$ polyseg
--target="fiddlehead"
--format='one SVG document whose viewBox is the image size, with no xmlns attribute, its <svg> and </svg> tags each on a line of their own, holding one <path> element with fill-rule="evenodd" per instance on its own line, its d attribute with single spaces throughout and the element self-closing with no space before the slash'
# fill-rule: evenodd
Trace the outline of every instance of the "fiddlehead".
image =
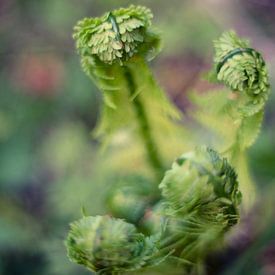
<svg viewBox="0 0 275 275">
<path fill-rule="evenodd" d="M 106 216 L 97 216 L 93 217 L 85 217 L 71 224 L 71 229 L 68 235 L 66 243 L 69 258 L 74 262 L 83 265 L 90 270 L 95 272 L 98 274 L 119 274 L 126 271 L 135 270 L 147 266 L 151 266 L 165 259 L 158 249 L 159 236 L 146 237 L 142 234 L 138 233 L 134 225 L 127 223 L 122 220 L 113 218 Z"/>
<path fill-rule="evenodd" d="M 122 8 L 105 14 L 101 17 L 95 18 L 87 18 L 79 22 L 75 28 L 74 37 L 84 71 L 90 76 L 103 93 L 104 104 L 100 120 L 95 132 L 97 136 L 102 138 L 106 145 L 109 141 L 111 136 L 117 131 L 125 128 L 131 132 L 138 132 L 146 150 L 148 161 L 154 171 L 158 181 L 161 179 L 165 164 L 163 162 L 157 139 L 168 130 L 175 133 L 179 127 L 171 121 L 180 119 L 180 114 L 176 108 L 172 105 L 155 82 L 151 72 L 146 62 L 154 57 L 160 51 L 160 38 L 158 34 L 152 30 L 151 25 L 152 14 L 150 10 L 144 7 L 138 6 L 131 6 L 128 8 Z M 155 125 L 156 120 L 161 121 L 161 124 Z"/>
<path fill-rule="evenodd" d="M 115 65 L 122 65 L 134 55 L 145 44 L 148 48 L 154 46 L 154 43 L 145 43 L 145 39 L 149 39 L 150 34 L 147 30 L 151 23 L 152 14 L 149 9 L 139 6 L 131 6 L 127 9 L 120 9 L 105 14 L 101 17 L 93 18 L 86 18 L 78 22 L 74 29 L 74 33 L 73 37 L 76 42 L 76 46 L 81 58 L 81 62 L 83 69 L 94 81 L 104 93 L 105 103 L 110 107 L 115 109 L 117 104 L 109 93 L 123 89 L 120 84 L 118 73 L 123 73 L 120 66 Z M 155 40 L 160 40 L 155 35 Z M 113 65 L 115 66 L 106 66 L 108 65 Z"/>
<path fill-rule="evenodd" d="M 217 75 L 217 79 L 223 83 L 240 97 L 238 109 L 242 116 L 247 117 L 251 116 L 262 110 L 267 100 L 270 88 L 266 66 L 261 54 L 255 50 L 249 47 L 248 41 L 239 38 L 235 33 L 231 31 L 223 34 L 220 39 L 214 42 L 215 52 L 215 62 Z"/>
<path fill-rule="evenodd" d="M 248 41 L 240 38 L 232 30 L 225 33 L 218 39 L 214 43 L 215 52 L 214 61 L 214 67 L 212 73 L 212 77 L 215 81 L 223 84 L 233 92 L 228 98 L 228 93 L 221 91 L 216 91 L 210 92 L 200 98 L 194 96 L 194 102 L 203 110 L 194 115 L 203 124 L 221 135 L 219 143 L 224 144 L 222 151 L 236 151 L 243 152 L 254 143 L 258 134 L 261 124 L 265 105 L 270 91 L 270 87 L 266 65 L 260 53 L 251 47 Z M 204 106 L 207 100 L 208 106 Z M 214 120 L 218 116 L 220 120 Z M 229 153 L 227 157 L 231 158 Z"/>
<path fill-rule="evenodd" d="M 236 96 L 236 98 L 233 102 L 230 113 L 239 124 L 239 128 L 236 134 L 235 146 L 238 146 L 241 151 L 252 145 L 256 138 L 262 121 L 264 107 L 270 91 L 270 87 L 266 65 L 260 53 L 249 46 L 249 42 L 238 37 L 235 32 L 231 31 L 222 35 L 221 38 L 214 42 L 215 54 L 215 58 L 214 59 L 216 68 L 217 80 L 223 83 L 229 88 L 231 89 Z"/>
<path fill-rule="evenodd" d="M 110 64 L 117 63 L 121 64 L 126 61 L 139 51 L 140 55 L 140 48 L 142 48 L 142 53 L 147 54 L 147 51 L 154 47 L 154 43 L 146 43 L 151 39 L 153 40 L 158 38 L 154 35 L 147 31 L 151 24 L 151 20 L 153 16 L 151 12 L 148 8 L 140 6 L 134 6 L 132 5 L 128 8 L 123 8 L 109 12 L 98 18 L 86 18 L 78 23 L 75 28 L 74 38 L 77 44 L 76 45 L 79 52 L 82 57 L 96 59 L 98 58 L 101 62 Z M 84 63 L 84 70 L 87 65 L 88 72 L 90 68 L 89 65 Z M 146 52 L 144 47 L 148 48 Z"/>
<path fill-rule="evenodd" d="M 232 31 L 224 33 L 221 37 L 214 42 L 215 53 L 214 60 L 214 67 L 211 74 L 211 79 L 216 82 L 221 83 L 231 90 L 231 95 L 228 91 L 220 90 L 210 91 L 202 95 L 192 95 L 192 100 L 198 108 L 192 115 L 203 127 L 209 131 L 216 148 L 226 156 L 235 168 L 238 174 L 240 182 L 240 189 L 243 195 L 243 204 L 245 208 L 249 208 L 255 199 L 255 188 L 249 172 L 246 157 L 246 151 L 255 141 L 259 133 L 263 118 L 265 105 L 270 91 L 270 87 L 266 65 L 262 57 L 259 52 L 251 47 L 248 41 L 240 38 Z"/>
<path fill-rule="evenodd" d="M 167 171 L 164 178 L 159 187 L 162 191 L 166 213 L 170 218 L 169 227 L 169 237 L 163 243 L 164 246 L 176 249 L 176 255 L 190 263 L 195 264 L 202 263 L 208 252 L 220 246 L 225 233 L 239 220 L 239 206 L 241 198 L 241 194 L 238 190 L 238 183 L 237 176 L 233 168 L 229 164 L 226 159 L 220 157 L 214 150 L 204 147 L 202 147 L 193 152 L 185 154 L 173 163 L 171 170 Z"/>
</svg>

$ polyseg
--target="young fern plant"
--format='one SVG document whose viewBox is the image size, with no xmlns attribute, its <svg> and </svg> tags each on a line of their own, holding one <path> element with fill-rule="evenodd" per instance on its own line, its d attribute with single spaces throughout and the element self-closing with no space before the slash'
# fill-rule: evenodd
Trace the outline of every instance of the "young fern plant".
<svg viewBox="0 0 275 275">
<path fill-rule="evenodd" d="M 217 80 L 225 84 L 233 92 L 235 97 L 228 108 L 229 115 L 233 117 L 237 125 L 235 137 L 231 144 L 226 151 L 230 159 L 234 160 L 234 158 L 238 157 L 238 152 L 245 150 L 253 144 L 259 132 L 261 124 L 263 118 L 264 108 L 266 102 L 270 91 L 270 86 L 265 63 L 260 53 L 250 47 L 248 41 L 238 38 L 236 34 L 232 31 L 226 33 L 218 40 L 214 43 L 215 49 L 215 63 L 217 78 Z"/>
<path fill-rule="evenodd" d="M 176 159 L 171 169 L 164 173 L 167 165 L 163 148 L 164 143 L 158 137 L 171 133 L 177 135 L 186 133 L 179 122 L 181 115 L 158 86 L 147 64 L 159 51 L 160 37 L 151 27 L 152 14 L 149 9 L 137 5 L 107 13 L 98 18 L 87 18 L 76 24 L 74 36 L 84 71 L 88 74 L 103 93 L 103 109 L 96 133 L 106 146 L 117 131 L 126 128 L 132 138 L 143 142 L 146 154 L 145 158 L 153 173 L 155 182 L 159 188 L 157 197 L 155 188 L 145 187 L 151 183 L 140 176 L 132 175 L 124 178 L 108 196 L 112 216 L 85 216 L 72 224 L 66 243 L 69 259 L 99 274 L 121 274 L 129 271 L 140 270 L 173 259 L 178 261 L 185 272 L 195 272 L 195 274 L 204 274 L 204 262 L 209 252 L 221 248 L 225 235 L 239 220 L 242 179 L 237 174 L 242 174 L 238 159 L 253 142 L 259 130 L 269 89 L 269 84 L 264 61 L 258 52 L 250 48 L 247 42 L 239 38 L 232 32 L 225 33 L 215 44 L 215 68 L 211 76 L 217 81 L 222 82 L 234 92 L 234 98 L 228 98 L 225 92 L 213 92 L 215 101 L 207 94 L 199 98 L 193 96 L 194 103 L 199 107 L 194 116 L 202 125 L 213 130 L 220 122 L 230 124 L 231 130 L 216 134 L 216 144 L 211 144 L 213 148 L 217 148 L 220 153 L 206 146 L 198 147 Z M 210 101 L 206 108 L 205 102 Z M 172 142 L 166 139 L 166 144 Z M 177 155 L 183 153 L 178 150 Z"/>
<path fill-rule="evenodd" d="M 192 99 L 197 107 L 197 112 L 191 114 L 195 119 L 215 135 L 215 146 L 236 167 L 240 181 L 240 188 L 243 194 L 245 208 L 249 208 L 253 202 L 255 195 L 255 190 L 251 179 L 248 170 L 246 153 L 248 148 L 253 145 L 259 133 L 263 118 L 265 105 L 270 91 L 270 87 L 266 65 L 260 53 L 252 48 L 247 40 L 239 38 L 234 31 L 230 31 L 223 34 L 219 39 L 214 42 L 215 53 L 214 60 L 214 67 L 210 75 L 212 81 L 224 84 L 231 91 L 230 98 L 228 96 L 228 91 L 221 90 L 211 91 L 200 96 L 192 95 Z M 208 103 L 216 101 L 216 105 Z"/>
<path fill-rule="evenodd" d="M 168 217 L 169 221 L 167 227 L 166 237 L 163 237 L 162 249 L 167 250 L 174 249 L 176 256 L 184 262 L 186 270 L 195 269 L 197 275 L 203 270 L 203 262 L 208 253 L 212 250 L 220 248 L 223 240 L 224 234 L 234 225 L 239 221 L 239 207 L 241 200 L 241 194 L 238 189 L 238 184 L 237 175 L 235 171 L 225 158 L 221 158 L 218 153 L 212 149 L 205 147 L 200 147 L 194 151 L 183 155 L 174 162 L 171 169 L 167 171 L 159 187 L 162 191 L 164 215 Z"/>
<path fill-rule="evenodd" d="M 96 136 L 100 138 L 105 146 L 109 143 L 113 135 L 118 129 L 129 128 L 138 133 L 146 149 L 147 159 L 155 174 L 156 182 L 159 182 L 165 169 L 165 164 L 157 144 L 159 133 L 165 131 L 167 127 L 175 131 L 176 125 L 173 125 L 172 120 L 176 121 L 180 119 L 180 112 L 170 103 L 168 99 L 156 83 L 146 62 L 152 60 L 160 50 L 161 41 L 158 33 L 151 28 L 151 20 L 153 16 L 150 10 L 141 6 L 131 6 L 128 8 L 122 8 L 105 14 L 101 17 L 97 18 L 87 18 L 79 22 L 75 28 L 74 37 L 78 51 L 80 55 L 83 69 L 87 73 L 102 92 L 104 101 L 101 117 L 95 132 Z M 155 120 L 159 120 L 162 119 L 161 125 L 156 125 Z"/>
</svg>

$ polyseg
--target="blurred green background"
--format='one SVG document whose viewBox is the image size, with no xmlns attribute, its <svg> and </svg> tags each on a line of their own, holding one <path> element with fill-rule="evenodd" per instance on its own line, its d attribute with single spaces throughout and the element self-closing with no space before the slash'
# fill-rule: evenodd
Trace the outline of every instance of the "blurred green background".
<svg viewBox="0 0 275 275">
<path fill-rule="evenodd" d="M 100 195 L 100 175 L 95 176 L 98 159 L 98 143 L 91 138 L 91 131 L 95 125 L 101 100 L 100 94 L 81 69 L 71 36 L 74 24 L 80 19 L 86 16 L 97 16 L 108 10 L 131 4 L 139 4 L 149 6 L 155 15 L 154 24 L 161 30 L 164 45 L 162 53 L 153 64 L 153 69 L 161 85 L 166 88 L 172 100 L 184 111 L 188 106 L 186 92 L 193 89 L 202 90 L 208 88 L 206 83 L 200 80 L 200 75 L 210 67 L 212 60 L 212 42 L 222 31 L 233 28 L 241 35 L 249 37 L 253 45 L 263 53 L 269 67 L 271 79 L 274 87 L 275 57 L 275 2 L 271 0 L 203 0 L 172 0 L 168 1 L 156 0 L 136 1 L 119 0 L 115 1 L 107 0 L 0 0 L 0 275 L 53 275 L 88 274 L 85 269 L 69 262 L 63 242 L 68 230 L 68 223 L 81 216 L 80 209 L 84 204 L 91 214 L 104 213 L 104 207 Z M 263 131 L 255 146 L 249 151 L 251 169 L 259 188 L 259 203 L 244 225 L 243 233 L 239 239 L 233 240 L 232 245 L 224 255 L 220 256 L 220 266 L 214 274 L 275 274 L 275 234 L 274 209 L 275 155 L 275 97 L 274 92 L 268 104 Z"/>
</svg>

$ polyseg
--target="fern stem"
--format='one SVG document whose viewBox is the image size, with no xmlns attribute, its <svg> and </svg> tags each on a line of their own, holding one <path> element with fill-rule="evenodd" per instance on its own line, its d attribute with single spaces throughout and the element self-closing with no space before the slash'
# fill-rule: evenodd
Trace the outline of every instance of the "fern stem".
<svg viewBox="0 0 275 275">
<path fill-rule="evenodd" d="M 133 107 L 135 111 L 137 120 L 139 125 L 139 130 L 141 138 L 146 149 L 147 154 L 147 158 L 150 165 L 155 174 L 157 182 L 158 183 L 160 182 L 163 176 L 164 168 L 160 155 L 155 142 L 153 138 L 149 121 L 143 104 L 138 95 L 133 100 Z M 130 96 L 133 96 L 136 92 L 136 86 L 133 74 L 131 70 L 128 66 L 124 66 L 124 74 L 128 85 Z"/>
</svg>

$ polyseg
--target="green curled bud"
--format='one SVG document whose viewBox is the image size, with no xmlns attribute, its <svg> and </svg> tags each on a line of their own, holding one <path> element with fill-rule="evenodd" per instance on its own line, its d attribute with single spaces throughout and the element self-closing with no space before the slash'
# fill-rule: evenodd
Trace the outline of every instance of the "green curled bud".
<svg viewBox="0 0 275 275">
<path fill-rule="evenodd" d="M 71 261 L 83 265 L 90 270 L 102 274 L 111 274 L 129 270 L 134 270 L 146 266 L 153 265 L 162 260 L 160 258 L 158 248 L 158 237 L 146 237 L 142 234 L 138 233 L 134 225 L 127 223 L 122 220 L 112 218 L 108 216 L 97 216 L 93 217 L 85 217 L 71 224 L 71 228 L 66 241 L 68 255 Z"/>
<path fill-rule="evenodd" d="M 258 112 L 263 109 L 264 105 L 267 100 L 270 88 L 267 70 L 265 63 L 260 53 L 250 47 L 248 40 L 240 39 L 233 30 L 223 34 L 219 39 L 214 42 L 215 52 L 215 59 L 214 59 L 216 67 L 217 79 L 222 82 L 233 91 L 240 93 L 240 102 L 239 111 L 245 116 L 250 116 Z"/>
<path fill-rule="evenodd" d="M 141 6 L 137 6 L 131 5 L 130 7 L 118 9 L 104 14 L 103 16 L 95 18 L 86 18 L 78 22 L 74 29 L 74 33 L 73 37 L 76 41 L 76 44 L 80 55 L 84 57 L 97 58 L 104 63 L 113 64 L 111 63 L 118 62 L 121 64 L 133 56 L 137 52 L 143 52 L 145 56 L 149 54 L 150 51 L 154 51 L 154 49 L 159 43 L 159 39 L 158 35 L 152 33 L 149 29 L 151 25 L 151 20 L 153 16 L 151 12 L 148 8 Z"/>
<path fill-rule="evenodd" d="M 238 207 L 240 203 L 241 194 L 238 190 L 238 183 L 237 176 L 234 170 L 228 163 L 226 159 L 222 158 L 213 150 L 209 148 L 203 147 L 193 152 L 185 154 L 174 162 L 171 170 L 167 171 L 159 186 L 166 201 L 170 214 L 183 217 L 193 212 L 198 213 L 210 217 L 215 222 L 224 218 L 225 224 L 229 226 L 236 223 L 238 219 Z"/>
<path fill-rule="evenodd" d="M 115 217 L 122 218 L 129 222 L 134 223 L 138 223 L 143 216 L 146 208 L 149 207 L 153 199 L 152 194 L 154 194 L 153 185 L 149 180 L 141 176 L 137 175 L 133 175 L 118 179 L 116 183 L 112 186 L 108 194 L 107 201 L 108 208 Z"/>
<path fill-rule="evenodd" d="M 167 171 L 159 187 L 162 191 L 167 214 L 169 218 L 169 223 L 166 229 L 169 233 L 163 242 L 163 246 L 174 247 L 176 256 L 184 261 L 187 273 L 193 274 L 191 270 L 202 265 L 209 252 L 213 251 L 222 246 L 225 233 L 238 221 L 239 217 L 238 207 L 240 203 L 241 196 L 238 190 L 238 185 L 237 176 L 234 170 L 228 163 L 226 159 L 220 157 L 214 150 L 204 147 L 202 147 L 193 152 L 185 154 L 174 162 L 171 169 Z M 192 271 L 197 275 L 197 271 Z"/>
</svg>

